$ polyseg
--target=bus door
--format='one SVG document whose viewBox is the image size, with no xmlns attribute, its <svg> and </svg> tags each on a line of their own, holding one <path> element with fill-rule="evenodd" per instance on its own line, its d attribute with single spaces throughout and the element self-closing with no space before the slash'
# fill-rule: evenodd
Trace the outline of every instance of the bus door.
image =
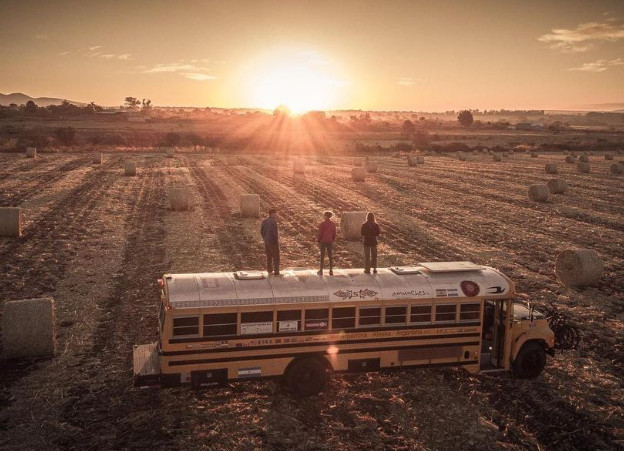
<svg viewBox="0 0 624 451">
<path fill-rule="evenodd" d="M 496 300 L 494 303 L 495 308 L 494 313 L 494 318 L 493 335 L 491 357 L 491 364 L 496 368 L 503 368 L 505 360 L 507 336 L 506 335 L 507 329 L 506 325 L 510 323 L 510 308 L 508 300 Z"/>
</svg>

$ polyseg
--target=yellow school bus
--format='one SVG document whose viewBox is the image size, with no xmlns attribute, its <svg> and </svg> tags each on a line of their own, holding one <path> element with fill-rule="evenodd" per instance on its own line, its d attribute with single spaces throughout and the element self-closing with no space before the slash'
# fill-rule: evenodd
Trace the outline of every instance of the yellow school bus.
<svg viewBox="0 0 624 451">
<path fill-rule="evenodd" d="M 287 270 L 277 277 L 260 271 L 240 271 L 232 273 L 167 274 L 160 280 L 161 294 L 158 342 L 134 347 L 134 373 L 136 385 L 141 387 L 172 386 L 188 383 L 195 387 L 224 385 L 230 381 L 283 376 L 296 396 L 308 396 L 322 391 L 332 373 L 372 371 L 395 368 L 460 366 L 471 372 L 512 371 L 521 378 L 537 377 L 544 369 L 547 353 L 554 353 L 554 335 L 544 317 L 516 300 L 514 282 L 496 269 L 467 262 L 431 262 L 410 266 L 380 268 L 377 273 L 367 274 L 361 269 L 335 269 L 332 276 L 318 275 L 315 270 L 301 269 Z"/>
</svg>

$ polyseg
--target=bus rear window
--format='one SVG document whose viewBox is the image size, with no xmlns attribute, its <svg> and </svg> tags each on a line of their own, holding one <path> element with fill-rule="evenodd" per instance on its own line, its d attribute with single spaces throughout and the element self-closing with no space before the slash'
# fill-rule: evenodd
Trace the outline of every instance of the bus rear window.
<svg viewBox="0 0 624 451">
<path fill-rule="evenodd" d="M 204 317 L 203 336 L 235 335 L 237 332 L 237 313 L 222 313 L 220 314 L 205 314 Z"/>
<path fill-rule="evenodd" d="M 305 311 L 305 330 L 319 330 L 328 329 L 329 321 L 328 322 L 329 313 L 329 309 L 309 309 Z"/>
<path fill-rule="evenodd" d="M 293 332 L 301 330 L 301 310 L 287 310 L 283 311 L 277 311 L 277 332 Z"/>
<path fill-rule="evenodd" d="M 456 318 L 456 304 L 445 304 L 436 306 L 435 321 L 438 322 L 455 322 Z"/>
<path fill-rule="evenodd" d="M 332 329 L 340 329 L 355 328 L 355 307 L 341 307 L 339 308 L 333 308 L 332 313 Z"/>
<path fill-rule="evenodd" d="M 432 305 L 411 305 L 410 320 L 411 323 L 431 323 L 431 313 Z"/>
<path fill-rule="evenodd" d="M 406 323 L 406 306 L 400 307 L 386 307 L 386 311 L 385 320 L 386 324 L 391 324 Z"/>
<path fill-rule="evenodd" d="M 366 307 L 359 309 L 359 326 L 381 325 L 381 307 Z"/>
<path fill-rule="evenodd" d="M 181 317 L 173 318 L 173 337 L 180 336 L 199 335 L 199 316 L 190 316 L 188 317 Z"/>
<path fill-rule="evenodd" d="M 465 303 L 460 305 L 460 321 L 472 321 L 480 319 L 480 303 Z"/>
</svg>

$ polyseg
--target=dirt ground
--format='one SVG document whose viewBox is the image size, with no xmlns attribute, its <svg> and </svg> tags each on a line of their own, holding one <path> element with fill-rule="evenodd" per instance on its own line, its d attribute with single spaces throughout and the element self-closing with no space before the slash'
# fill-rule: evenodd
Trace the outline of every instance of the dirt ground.
<svg viewBox="0 0 624 451">
<path fill-rule="evenodd" d="M 58 356 L 17 362 L 0 360 L 0 449 L 337 449 L 624 449 L 624 176 L 609 175 L 610 163 L 601 155 L 591 155 L 592 173 L 581 174 L 560 155 L 544 154 L 537 158 L 517 153 L 499 163 L 482 153 L 465 162 L 447 156 L 427 157 L 425 164 L 409 169 L 404 158 L 373 157 L 380 169 L 363 183 L 351 182 L 352 157 L 309 157 L 305 177 L 293 178 L 291 160 L 249 155 L 235 158 L 190 154 L 165 155 L 106 153 L 101 167 L 87 153 L 41 154 L 35 161 L 16 154 L 0 154 L 0 206 L 21 206 L 26 216 L 22 238 L 0 238 L 0 305 L 9 300 L 46 296 L 55 298 L 58 326 Z M 132 346 L 157 340 L 158 278 L 165 272 L 205 272 L 263 268 L 263 249 L 258 232 L 260 219 L 240 217 L 238 202 L 242 193 L 260 194 L 262 212 L 273 206 L 279 208 L 283 267 L 316 267 L 315 231 L 323 211 L 368 210 L 376 212 L 382 231 L 380 266 L 411 264 L 421 261 L 469 260 L 499 268 L 517 282 L 519 290 L 543 308 L 552 303 L 582 330 L 580 348 L 549 357 L 545 372 L 535 380 L 518 380 L 510 375 L 471 375 L 459 369 L 420 370 L 335 377 L 326 392 L 312 399 L 296 400 L 278 380 L 230 384 L 229 388 L 196 392 L 190 389 L 139 390 L 132 387 Z M 596 286 L 584 289 L 565 288 L 556 278 L 553 265 L 560 250 L 578 247 L 595 249 L 605 261 L 605 276 Z M 532 203 L 527 196 L 528 186 L 550 180 L 543 167 L 550 162 L 558 163 L 560 174 L 568 183 L 568 191 L 543 203 Z M 363 258 L 359 243 L 337 239 L 336 266 L 361 268 Z M 187 186 L 193 199 L 191 212 L 171 212 L 165 193 L 173 186 Z M 137 177 L 123 175 L 123 161 L 131 158 L 139 163 Z"/>
</svg>

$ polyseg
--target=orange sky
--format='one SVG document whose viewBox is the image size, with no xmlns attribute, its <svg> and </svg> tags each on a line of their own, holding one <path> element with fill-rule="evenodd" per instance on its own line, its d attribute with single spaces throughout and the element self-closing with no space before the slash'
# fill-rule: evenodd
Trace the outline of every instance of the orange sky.
<svg viewBox="0 0 624 451">
<path fill-rule="evenodd" d="M 34 97 L 49 96 L 108 105 L 120 105 L 126 96 L 149 98 L 157 105 L 271 108 L 283 102 L 295 110 L 316 109 L 363 109 L 437 111 L 466 108 L 520 108 L 571 109 L 591 104 L 624 102 L 624 0 L 490 1 L 200 1 L 103 1 L 0 1 L 0 93 L 22 92 Z"/>
</svg>

